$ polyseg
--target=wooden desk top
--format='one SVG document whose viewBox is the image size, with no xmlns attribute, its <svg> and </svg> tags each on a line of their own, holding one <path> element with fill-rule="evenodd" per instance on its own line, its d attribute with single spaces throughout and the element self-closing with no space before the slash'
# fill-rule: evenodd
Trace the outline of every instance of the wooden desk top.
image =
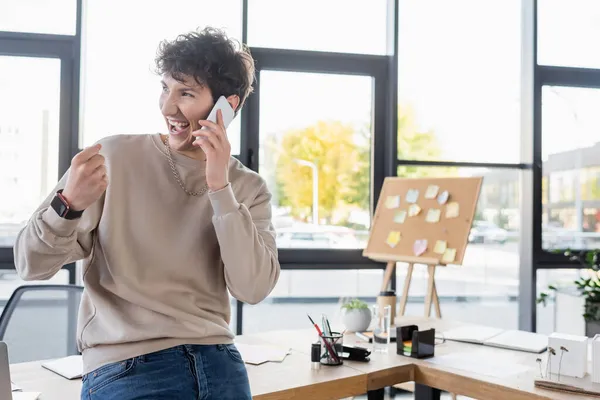
<svg viewBox="0 0 600 400">
<path fill-rule="evenodd" d="M 344 365 L 368 374 L 367 388 L 371 390 L 404 382 L 413 381 L 450 392 L 475 398 L 494 400 L 546 399 L 569 400 L 590 399 L 587 397 L 534 387 L 534 379 L 539 376 L 539 367 L 535 360 L 540 356 L 545 362 L 545 354 L 536 354 L 465 343 L 447 341 L 436 346 L 435 354 L 438 356 L 460 352 L 464 354 L 477 353 L 477 359 L 484 357 L 492 363 L 494 359 L 500 358 L 502 364 L 512 363 L 532 367 L 527 371 L 505 378 L 500 378 L 449 367 L 422 360 L 396 355 L 396 343 L 390 343 L 388 353 L 372 353 L 368 363 L 355 362 L 345 360 Z M 264 340 L 285 346 L 289 346 L 299 351 L 308 352 L 311 342 L 315 340 L 314 328 L 296 331 L 265 332 L 259 336 Z M 465 324 L 459 322 L 420 317 L 405 317 L 397 319 L 397 325 L 417 324 L 420 329 L 436 328 L 440 332 Z M 371 345 L 359 339 L 353 334 L 345 335 L 344 343 L 366 347 Z"/>
<path fill-rule="evenodd" d="M 283 399 L 338 399 L 342 397 L 350 397 L 365 393 L 367 384 L 367 375 L 359 370 L 344 366 L 329 368 L 322 367 L 318 370 L 312 370 L 309 355 L 305 353 L 293 350 L 282 363 L 269 362 L 261 365 L 246 365 L 249 377 L 253 399 L 258 400 Z M 40 361 L 10 365 L 12 380 L 25 391 L 41 392 L 40 400 L 80 400 L 81 379 L 68 380 L 42 367 Z M 261 337 L 247 337 L 241 336 L 236 338 L 236 342 L 250 344 L 267 344 Z"/>
<path fill-rule="evenodd" d="M 500 359 L 502 364 L 516 364 L 531 367 L 524 372 L 502 378 L 437 364 L 427 360 L 420 360 L 396 355 L 396 343 L 391 343 L 387 353 L 371 353 L 371 361 L 365 363 L 345 360 L 343 366 L 331 367 L 324 366 L 315 371 L 310 368 L 310 345 L 316 338 L 315 330 L 310 328 L 305 330 L 271 331 L 258 334 L 240 336 L 235 339 L 237 343 L 282 345 L 294 349 L 282 363 L 267 363 L 257 366 L 247 365 L 253 397 L 259 400 L 282 399 L 337 399 L 361 394 L 367 391 L 404 382 L 412 381 L 458 394 L 486 400 L 536 400 L 545 399 L 568 400 L 590 399 L 587 397 L 534 387 L 534 380 L 539 374 L 539 367 L 535 360 L 541 355 L 486 346 L 447 341 L 436 346 L 436 356 L 459 353 L 477 353 L 477 360 L 484 356 L 493 364 L 493 360 Z M 69 381 L 41 367 L 39 362 L 11 365 L 12 380 L 26 391 L 42 392 L 41 400 L 79 400 L 81 380 Z M 433 327 L 440 332 L 463 324 L 457 322 L 445 321 L 420 317 L 405 317 L 399 320 L 399 324 L 417 324 L 421 330 Z M 351 334 L 344 338 L 344 344 L 370 346 Z"/>
</svg>

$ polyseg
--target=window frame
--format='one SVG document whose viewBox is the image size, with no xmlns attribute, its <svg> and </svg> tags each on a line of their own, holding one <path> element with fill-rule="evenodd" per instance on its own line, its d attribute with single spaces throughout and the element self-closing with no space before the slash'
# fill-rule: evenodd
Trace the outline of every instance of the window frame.
<svg viewBox="0 0 600 400">
<path fill-rule="evenodd" d="M 82 0 L 77 0 L 77 11 L 76 32 L 75 36 L 63 35 L 0 31 L 0 56 L 11 56 L 41 58 L 53 58 L 61 60 L 60 81 L 59 142 L 58 172 L 60 177 L 69 167 L 71 159 L 78 150 L 79 100 L 79 90 L 81 34 L 81 22 Z M 0 247 L 0 270 L 14 270 L 14 252 L 13 247 Z M 75 284 L 76 280 L 75 263 L 64 266 L 69 272 L 69 283 Z"/>
</svg>

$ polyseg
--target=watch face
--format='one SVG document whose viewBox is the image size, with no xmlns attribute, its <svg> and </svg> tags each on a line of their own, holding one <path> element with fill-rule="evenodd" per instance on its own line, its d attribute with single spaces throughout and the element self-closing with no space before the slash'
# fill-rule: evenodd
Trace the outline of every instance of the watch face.
<svg viewBox="0 0 600 400">
<path fill-rule="evenodd" d="M 63 217 L 68 213 L 69 209 L 69 208 L 60 195 L 56 195 L 58 196 L 55 196 L 51 204 L 51 205 L 59 216 Z"/>
</svg>

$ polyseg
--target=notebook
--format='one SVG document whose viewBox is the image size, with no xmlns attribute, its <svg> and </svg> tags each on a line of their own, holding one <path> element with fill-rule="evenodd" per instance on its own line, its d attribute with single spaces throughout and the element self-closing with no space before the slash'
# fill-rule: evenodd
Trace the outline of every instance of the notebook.
<svg viewBox="0 0 600 400">
<path fill-rule="evenodd" d="M 464 326 L 456 328 L 443 332 L 443 337 L 448 340 L 458 341 L 462 342 L 478 344 L 483 344 L 487 340 L 503 332 L 503 329 L 489 327 L 472 325 L 473 326 Z"/>
<path fill-rule="evenodd" d="M 528 352 L 535 353 L 541 353 L 546 350 L 548 343 L 548 339 L 547 335 L 517 330 L 504 330 L 497 328 L 486 327 L 473 325 L 474 326 L 465 326 L 453 329 L 443 332 L 444 338 L 450 340 L 476 344 L 480 344 L 488 346 Z"/>
<path fill-rule="evenodd" d="M 42 363 L 42 367 L 60 375 L 69 380 L 83 377 L 82 376 L 83 368 L 82 358 L 79 354 L 74 356 L 70 356 L 53 360 Z"/>
<path fill-rule="evenodd" d="M 548 336 L 542 334 L 516 330 L 507 330 L 485 341 L 484 345 L 528 352 L 535 353 L 542 353 L 547 349 L 548 343 Z"/>
</svg>

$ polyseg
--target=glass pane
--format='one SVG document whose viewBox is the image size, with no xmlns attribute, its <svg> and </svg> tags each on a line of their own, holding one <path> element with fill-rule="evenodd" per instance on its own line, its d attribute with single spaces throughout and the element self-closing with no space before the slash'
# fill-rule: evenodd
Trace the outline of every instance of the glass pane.
<svg viewBox="0 0 600 400">
<path fill-rule="evenodd" d="M 438 177 L 483 176 L 483 181 L 468 244 L 462 266 L 450 266 L 437 269 L 436 274 L 436 286 L 441 300 L 442 317 L 508 329 L 516 329 L 518 325 L 518 310 L 520 215 L 520 171 L 506 169 L 400 166 L 398 170 L 398 176 L 411 177 Z M 422 302 L 427 288 L 427 274 L 426 269 L 415 268 L 419 281 L 414 279 L 410 287 L 410 294 Z M 397 272 L 397 288 L 403 287 L 406 268 L 398 267 Z"/>
<path fill-rule="evenodd" d="M 543 168 L 543 248 L 550 250 L 570 248 L 572 249 L 595 248 L 600 244 L 600 140 L 600 115 L 598 111 L 600 104 L 600 90 L 592 89 L 544 86 L 542 90 L 542 146 Z"/>
<path fill-rule="evenodd" d="M 75 35 L 76 31 L 76 0 L 2 0 L 0 3 L 0 31 L 23 32 L 33 33 Z"/>
<path fill-rule="evenodd" d="M 529 160 L 520 160 L 520 119 L 521 1 L 515 0 L 480 1 L 476 0 L 450 1 L 440 0 L 403 0 L 399 6 L 399 135 L 398 154 L 399 159 L 516 163 Z"/>
<path fill-rule="evenodd" d="M 166 39 L 172 40 L 178 35 L 207 25 L 224 29 L 232 38 L 241 38 L 241 0 L 225 0 L 217 2 L 191 2 L 187 0 L 169 1 L 169 10 L 178 10 L 175 18 L 165 18 L 165 5 L 140 0 L 130 1 L 106 0 L 89 2 L 86 8 L 85 33 L 83 38 L 82 111 L 82 129 L 81 146 L 85 147 L 106 136 L 117 134 L 136 134 L 164 132 L 166 127 L 158 106 L 158 102 L 161 91 L 160 77 L 154 73 L 154 60 L 159 43 Z M 240 113 L 227 130 L 232 147 L 232 154 L 239 154 L 240 140 Z M 140 18 L 140 10 L 143 10 L 144 24 L 135 27 L 135 40 L 131 33 L 131 21 Z"/>
<path fill-rule="evenodd" d="M 310 329 L 310 322 L 306 315 L 308 314 L 321 325 L 321 315 L 325 314 L 335 330 L 342 323 L 340 306 L 343 302 L 352 298 L 360 298 L 371 305 L 375 303 L 375 297 L 378 293 L 383 275 L 382 270 L 326 270 L 298 271 L 283 270 L 276 286 L 267 299 L 256 305 L 244 305 L 243 318 L 243 334 L 248 334 L 264 331 L 286 329 Z"/>
<path fill-rule="evenodd" d="M 259 172 L 266 180 L 273 197 L 273 215 L 278 235 L 277 241 L 279 248 L 362 248 L 366 243 L 370 221 L 369 205 L 372 102 L 372 77 L 271 71 L 262 71 L 260 77 L 260 158 Z"/>
<path fill-rule="evenodd" d="M 596 39 L 600 34 L 600 26 L 598 22 L 600 15 L 600 3 L 596 0 L 571 0 L 567 2 L 562 0 L 546 0 L 538 2 L 538 64 L 548 65 L 595 68 L 600 67 L 600 55 L 596 50 L 597 46 Z"/>
<path fill-rule="evenodd" d="M 592 277 L 594 273 L 588 272 L 587 270 L 567 269 L 545 269 L 541 270 L 537 270 L 537 297 L 539 301 L 544 297 L 544 301 L 537 303 L 537 332 L 548 334 L 555 332 L 577 335 L 585 335 L 585 321 L 583 317 L 584 307 L 584 300 L 577 290 L 574 281 L 581 277 Z M 556 291 L 548 290 L 548 285 L 552 285 L 556 287 Z"/>
<path fill-rule="evenodd" d="M 258 47 L 368 54 L 386 54 L 386 35 L 387 9 L 386 0 L 359 1 L 350 6 L 346 0 L 330 0 L 326 1 L 310 0 L 299 2 L 291 2 L 275 0 L 250 0 L 248 12 L 248 41 L 251 46 Z"/>
<path fill-rule="evenodd" d="M 54 186 L 58 179 L 58 155 L 60 88 L 60 73 L 61 63 L 59 59 L 0 56 L 0 134 L 0 194 L 0 243 L 0 247 L 11 247 L 18 232 Z"/>
</svg>

